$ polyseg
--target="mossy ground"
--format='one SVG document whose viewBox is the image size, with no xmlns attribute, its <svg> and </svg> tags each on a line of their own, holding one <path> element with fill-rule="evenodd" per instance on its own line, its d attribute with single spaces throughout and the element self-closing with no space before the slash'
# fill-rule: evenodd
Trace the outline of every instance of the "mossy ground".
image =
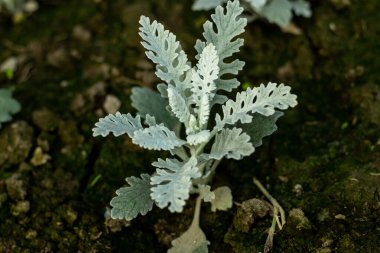
<svg viewBox="0 0 380 253">
<path fill-rule="evenodd" d="M 101 139 L 91 137 L 91 128 L 103 111 L 103 103 L 107 95 L 113 94 L 122 102 L 121 111 L 131 111 L 129 96 L 131 87 L 138 85 L 151 86 L 155 80 L 150 66 L 147 62 L 137 34 L 139 16 L 143 14 L 157 19 L 178 35 L 186 52 L 194 56 L 193 44 L 203 31 L 201 25 L 210 13 L 189 12 L 189 2 L 169 0 L 157 1 L 63 1 L 47 0 L 41 2 L 40 9 L 21 23 L 14 25 L 4 15 L 0 19 L 0 61 L 12 56 L 23 57 L 12 81 L 0 76 L 0 87 L 15 86 L 15 96 L 23 106 L 22 112 L 15 116 L 15 123 L 6 123 L 0 133 L 0 162 L 0 252 L 165 252 L 171 240 L 185 230 L 191 220 L 194 201 L 190 201 L 183 214 L 173 214 L 157 208 L 146 216 L 138 218 L 118 232 L 113 232 L 105 225 L 104 212 L 116 189 L 123 185 L 125 177 L 152 170 L 150 164 L 159 154 L 155 152 L 146 152 L 134 146 L 125 137 Z M 379 111 L 380 105 L 379 46 L 380 23 L 378 19 L 379 1 L 344 1 L 332 0 L 327 1 L 311 1 L 314 14 L 311 20 L 295 19 L 304 32 L 299 36 L 282 33 L 278 28 L 261 21 L 249 24 L 244 35 L 245 45 L 239 56 L 247 63 L 240 76 L 241 82 L 256 85 L 262 82 L 274 81 L 290 83 L 299 99 L 299 107 L 288 112 L 278 123 L 279 129 L 253 156 L 242 161 L 224 161 L 218 171 L 212 186 L 227 185 L 231 187 L 236 202 L 263 197 L 251 181 L 256 175 L 288 212 L 296 208 L 301 209 L 308 220 L 308 226 L 300 225 L 298 218 L 290 218 L 287 225 L 275 235 L 274 252 L 379 252 L 380 230 L 380 121 Z M 272 218 L 268 216 L 255 223 L 248 233 L 239 232 L 233 223 L 236 207 L 226 212 L 213 213 L 204 205 L 201 220 L 202 227 L 211 243 L 211 252 L 258 252 L 262 250 Z M 48 158 L 34 155 L 38 146 Z"/>
</svg>

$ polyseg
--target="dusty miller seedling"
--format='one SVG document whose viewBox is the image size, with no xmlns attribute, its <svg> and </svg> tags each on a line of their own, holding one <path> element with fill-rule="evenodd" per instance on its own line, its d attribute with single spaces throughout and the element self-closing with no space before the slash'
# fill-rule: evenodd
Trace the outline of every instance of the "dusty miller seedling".
<svg viewBox="0 0 380 253">
<path fill-rule="evenodd" d="M 283 28 L 287 28 L 289 26 L 292 19 L 293 15 L 307 17 L 305 18 L 310 18 L 312 14 L 309 2 L 302 0 L 241 0 L 242 6 L 243 4 L 245 10 L 251 14 L 247 17 L 249 21 L 254 20 L 258 18 L 263 18 L 267 19 L 270 23 L 274 23 Z M 227 2 L 227 0 L 196 0 L 192 6 L 193 10 L 209 10 Z"/>
<path fill-rule="evenodd" d="M 221 159 L 225 158 L 238 160 L 253 153 L 256 147 L 260 145 L 263 137 L 272 134 L 276 129 L 275 121 L 283 114 L 278 111 L 297 105 L 296 96 L 290 93 L 290 87 L 273 83 L 238 92 L 235 99 L 229 99 L 220 93 L 230 92 L 241 84 L 231 75 L 236 75 L 244 67 L 244 62 L 237 60 L 228 60 L 243 44 L 243 39 L 235 37 L 244 32 L 247 20 L 241 17 L 243 10 L 236 0 L 227 4 L 226 8 L 217 7 L 210 20 L 204 24 L 203 40 L 197 40 L 195 47 L 198 61 L 196 65 L 192 66 L 174 34 L 164 29 L 163 25 L 144 16 L 140 20 L 140 35 L 143 40 L 142 45 L 147 49 L 146 56 L 156 64 L 156 75 L 164 82 L 157 85 L 159 92 L 144 88 L 135 87 L 132 91 L 132 105 L 139 111 L 136 116 L 118 113 L 101 118 L 93 130 L 94 137 L 100 135 L 104 137 L 112 133 L 116 136 L 127 134 L 135 144 L 147 149 L 171 151 L 173 158 L 159 159 L 151 165 L 157 168 L 153 175 L 143 174 L 138 177 L 126 177 L 128 185 L 116 191 L 117 196 L 111 200 L 111 218 L 133 220 L 139 213 L 145 215 L 155 205 L 161 208 L 168 208 L 170 212 L 181 212 L 190 194 L 198 194 L 193 221 L 190 227 L 183 235 L 172 242 L 173 246 L 168 252 L 207 252 L 208 241 L 199 226 L 199 214 L 202 201 L 211 203 L 212 210 L 226 210 L 232 206 L 232 196 L 229 187 L 221 187 L 212 191 L 209 184 Z M 221 109 L 217 114 L 210 111 L 215 106 Z"/>
</svg>

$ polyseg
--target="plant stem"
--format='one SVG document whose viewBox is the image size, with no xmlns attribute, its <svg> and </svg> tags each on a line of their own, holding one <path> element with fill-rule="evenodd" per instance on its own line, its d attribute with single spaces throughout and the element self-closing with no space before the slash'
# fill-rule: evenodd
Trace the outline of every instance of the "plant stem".
<svg viewBox="0 0 380 253">
<path fill-rule="evenodd" d="M 209 171 L 210 171 L 209 175 L 208 175 L 206 180 L 204 181 L 207 183 L 209 182 L 215 173 L 215 171 L 218 165 L 220 164 L 221 160 L 218 160 L 214 161 L 214 162 Z"/>
<path fill-rule="evenodd" d="M 194 213 L 193 219 L 190 227 L 199 227 L 200 212 L 202 199 L 200 195 L 199 195 L 196 200 L 195 208 Z"/>
<path fill-rule="evenodd" d="M 273 215 L 274 219 L 276 219 L 280 231 L 285 224 L 286 222 L 285 216 L 285 212 L 283 208 L 280 205 L 275 198 L 273 198 L 261 183 L 255 178 L 253 178 L 253 181 L 254 183 L 260 190 L 269 201 L 270 201 L 274 208 L 274 212 Z M 281 223 L 278 219 L 278 212 L 280 213 L 281 221 Z"/>
</svg>

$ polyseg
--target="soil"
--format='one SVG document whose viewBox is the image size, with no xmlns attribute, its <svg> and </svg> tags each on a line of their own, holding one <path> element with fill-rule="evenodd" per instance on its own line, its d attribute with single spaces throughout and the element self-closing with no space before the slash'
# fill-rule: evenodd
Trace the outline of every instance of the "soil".
<svg viewBox="0 0 380 253">
<path fill-rule="evenodd" d="M 191 222 L 195 199 L 189 200 L 183 213 L 175 215 L 155 207 L 148 215 L 138 217 L 130 223 L 106 219 L 110 200 L 129 176 L 154 172 L 151 163 L 162 153 L 143 150 L 133 145 L 127 137 L 93 138 L 91 129 L 98 118 L 111 111 L 133 112 L 129 97 L 132 87 L 137 85 L 151 87 L 158 81 L 154 75 L 153 65 L 146 59 L 138 34 L 138 20 L 141 14 L 158 20 L 177 35 L 189 57 L 193 59 L 195 52 L 193 45 L 202 32 L 202 25 L 211 13 L 190 11 L 191 1 L 163 0 L 159 1 L 89 0 L 75 1 L 41 0 L 39 10 L 15 25 L 6 14 L 0 14 L 0 63 L 11 57 L 17 57 L 18 65 L 13 77 L 2 74 L 0 78 L 0 88 L 14 87 L 14 96 L 22 105 L 22 111 L 15 115 L 13 121 L 2 125 L 0 132 L 0 252 L 166 252 L 172 240 L 185 231 Z M 380 1 L 333 0 L 325 1 L 313 0 L 312 5 L 313 15 L 311 19 L 297 18 L 293 21 L 304 31 L 300 36 L 284 33 L 280 29 L 263 21 L 256 21 L 248 25 L 244 34 L 245 44 L 239 56 L 246 64 L 238 79 L 247 86 L 270 82 L 283 82 L 291 86 L 299 101 L 297 108 L 288 111 L 278 122 L 278 132 L 264 139 L 264 144 L 250 157 L 240 161 L 224 160 L 218 170 L 211 187 L 230 186 L 236 204 L 228 211 L 214 213 L 206 203 L 202 206 L 201 225 L 210 243 L 210 252 L 262 252 L 272 219 L 268 214 L 244 225 L 244 229 L 239 225 L 240 203 L 252 199 L 264 199 L 253 183 L 253 176 L 259 179 L 284 208 L 287 214 L 287 225 L 275 234 L 273 252 L 380 252 L 380 76 L 379 11 Z"/>
</svg>

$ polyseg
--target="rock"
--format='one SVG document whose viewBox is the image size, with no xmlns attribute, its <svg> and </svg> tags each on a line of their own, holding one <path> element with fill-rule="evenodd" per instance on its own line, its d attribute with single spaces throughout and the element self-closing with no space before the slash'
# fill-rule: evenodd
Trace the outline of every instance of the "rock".
<svg viewBox="0 0 380 253">
<path fill-rule="evenodd" d="M 121 231 L 124 227 L 129 227 L 131 224 L 131 222 L 126 220 L 116 220 L 111 218 L 111 210 L 108 206 L 104 214 L 104 218 L 106 219 L 104 223 L 106 225 L 107 229 L 113 233 Z"/>
<path fill-rule="evenodd" d="M 247 233 L 250 229 L 256 219 L 261 218 L 267 215 L 270 210 L 270 206 L 269 203 L 259 199 L 250 199 L 246 201 L 245 201 L 239 205 L 236 215 L 234 217 L 233 223 L 235 227 L 238 231 L 246 232 Z"/>
<path fill-rule="evenodd" d="M 307 218 L 302 210 L 298 208 L 294 209 L 292 209 L 289 213 L 288 222 L 290 226 L 295 226 L 296 229 L 301 230 L 310 230 L 312 227 L 310 222 L 308 218 Z"/>
<path fill-rule="evenodd" d="M 24 161 L 28 156 L 32 147 L 33 141 L 33 129 L 26 122 L 22 121 L 17 122 L 13 123 L 2 130 L 0 134 L 0 167 L 6 168 L 12 165 L 18 164 Z"/>
<path fill-rule="evenodd" d="M 77 219 L 78 215 L 78 214 L 75 210 L 70 207 L 69 208 L 68 207 L 64 216 L 65 220 L 69 223 L 72 224 Z"/>
<path fill-rule="evenodd" d="M 30 229 L 26 232 L 25 237 L 26 239 L 31 240 L 35 239 L 37 236 L 37 231 L 32 229 Z"/>
<path fill-rule="evenodd" d="M 70 62 L 69 54 L 66 49 L 62 47 L 63 48 L 59 48 L 54 51 L 49 53 L 47 56 L 47 63 L 57 68 L 60 68 L 64 66 L 68 66 L 69 60 Z"/>
<path fill-rule="evenodd" d="M 72 34 L 74 38 L 75 39 L 81 42 L 86 42 L 90 41 L 92 36 L 90 31 L 83 26 L 81 25 L 76 25 L 73 29 L 73 30 Z"/>
<path fill-rule="evenodd" d="M 103 107 L 106 113 L 107 112 L 109 114 L 114 114 L 119 110 L 121 105 L 121 101 L 115 96 L 113 95 L 107 95 L 103 104 Z"/>
<path fill-rule="evenodd" d="M 20 201 L 13 205 L 11 207 L 11 211 L 12 215 L 17 216 L 21 215 L 22 214 L 27 213 L 30 209 L 30 202 L 28 201 Z"/>
<path fill-rule="evenodd" d="M 13 175 L 5 180 L 5 181 L 7 192 L 10 198 L 14 200 L 24 200 L 26 196 L 27 192 L 26 190 L 25 181 L 21 179 L 21 175 L 19 174 L 13 174 Z"/>
<path fill-rule="evenodd" d="M 350 92 L 350 97 L 352 102 L 356 107 L 356 113 L 359 118 L 363 119 L 372 123 L 377 124 L 377 126 L 380 126 L 380 90 L 379 86 L 375 85 L 363 85 L 365 86 L 354 87 Z"/>
<path fill-rule="evenodd" d="M 47 154 L 44 153 L 42 148 L 41 147 L 37 147 L 34 152 L 33 155 L 33 156 L 30 162 L 33 166 L 40 166 L 46 164 L 47 162 L 51 157 Z"/>
<path fill-rule="evenodd" d="M 300 197 L 301 196 L 303 192 L 303 188 L 302 185 L 298 184 L 294 185 L 292 192 L 293 191 L 296 195 L 297 197 Z"/>
<path fill-rule="evenodd" d="M 74 112 L 75 114 L 80 115 L 87 111 L 91 110 L 94 106 L 96 102 L 99 98 L 103 98 L 106 94 L 106 87 L 107 87 L 106 83 L 105 83 L 101 81 L 96 83 L 82 93 L 76 95 L 70 104 L 70 110 Z"/>
<path fill-rule="evenodd" d="M 59 117 L 54 113 L 48 109 L 44 108 L 33 112 L 32 115 L 33 123 L 38 126 L 41 130 L 46 131 L 51 131 L 57 128 L 59 124 Z"/>
</svg>

